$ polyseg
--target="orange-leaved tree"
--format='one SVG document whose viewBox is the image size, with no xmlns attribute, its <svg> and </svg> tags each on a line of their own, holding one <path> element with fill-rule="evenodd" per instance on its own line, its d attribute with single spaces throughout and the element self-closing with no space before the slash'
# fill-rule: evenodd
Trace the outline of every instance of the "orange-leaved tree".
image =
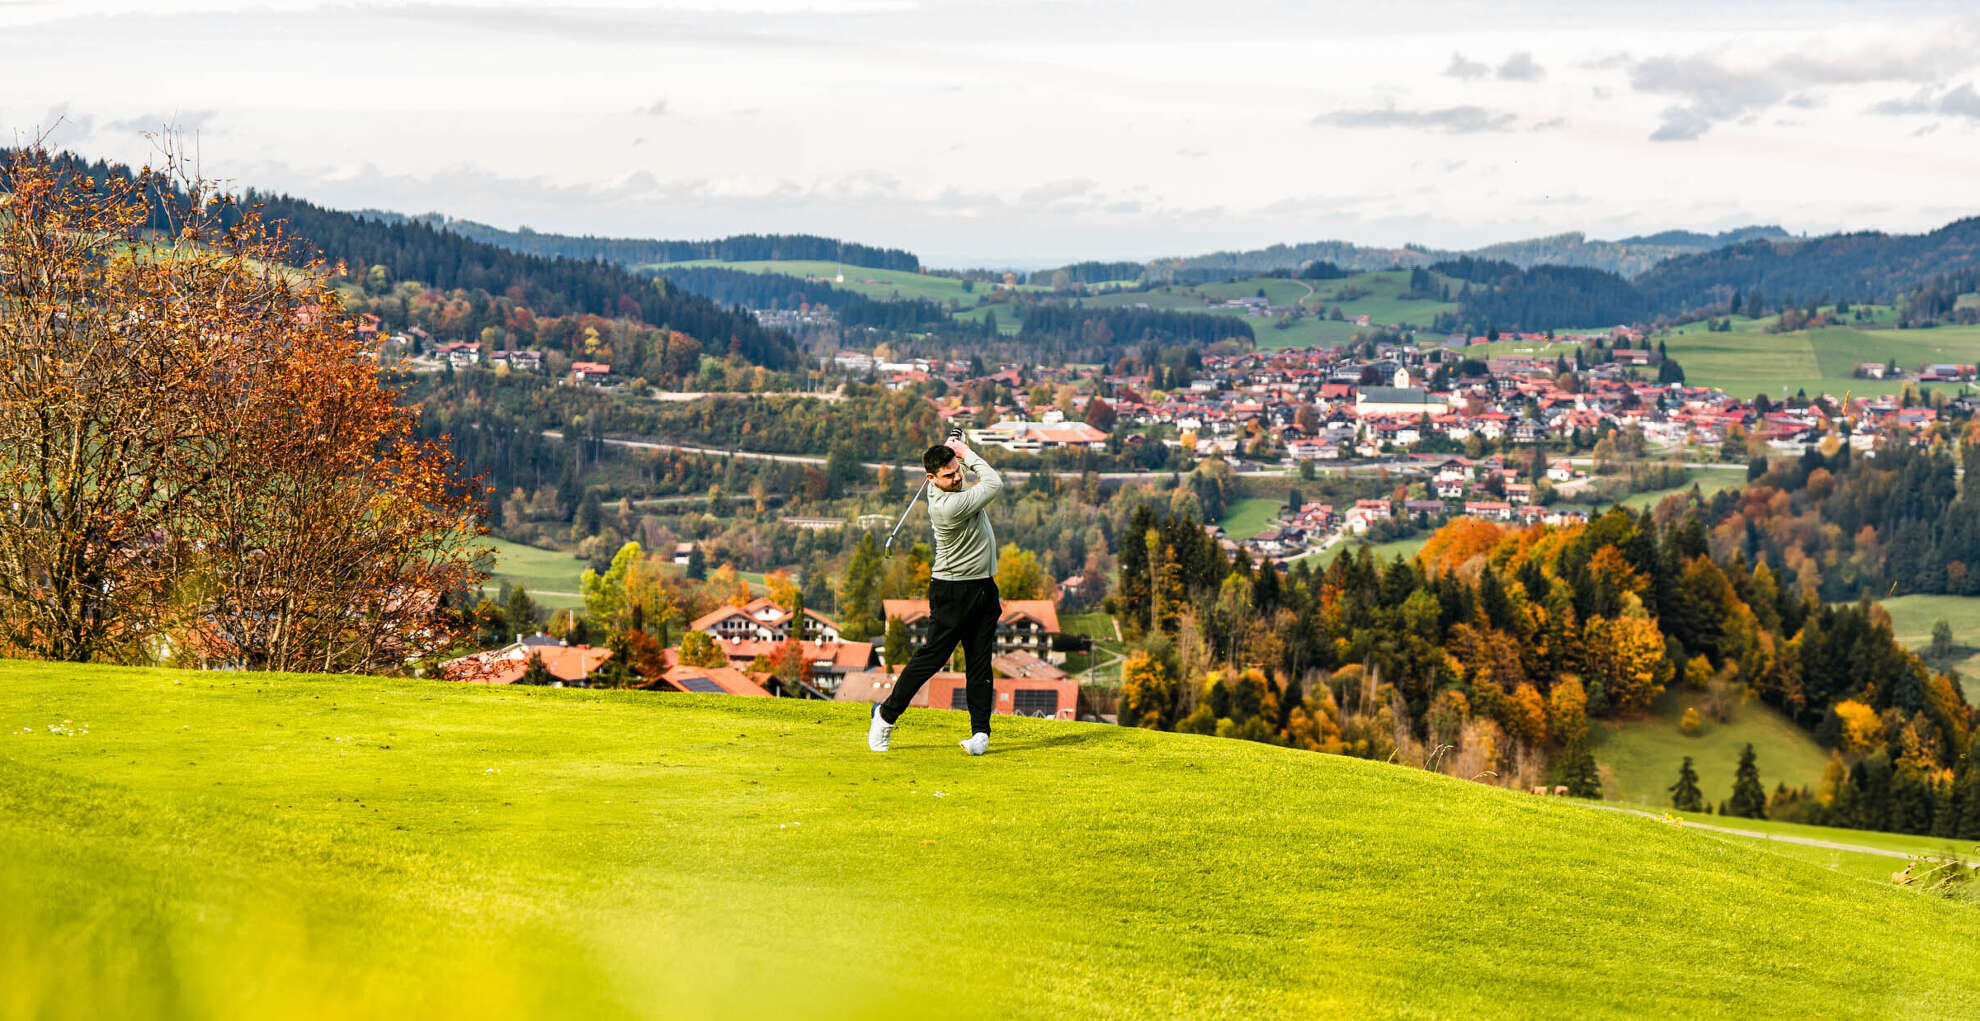
<svg viewBox="0 0 1980 1021">
<path fill-rule="evenodd" d="M 259 669 L 340 671 L 396 667 L 450 644 L 455 620 L 445 601 L 479 582 L 477 501 L 445 450 L 416 436 L 417 410 L 400 404 L 366 360 L 320 261 L 289 268 L 299 242 L 185 174 L 168 148 L 166 171 L 98 179 L 37 147 L 0 155 L 0 394 L 0 545 L 0 641 L 13 652 L 60 660 L 216 662 Z"/>
</svg>

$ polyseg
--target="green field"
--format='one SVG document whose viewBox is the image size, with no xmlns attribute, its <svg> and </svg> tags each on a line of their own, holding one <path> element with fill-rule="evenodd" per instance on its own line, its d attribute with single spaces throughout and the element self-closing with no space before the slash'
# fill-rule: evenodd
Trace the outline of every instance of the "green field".
<svg viewBox="0 0 1980 1021">
<path fill-rule="evenodd" d="M 1709 332 L 1702 322 L 1683 325 L 1660 337 L 1671 356 L 1685 368 L 1687 384 L 1716 387 L 1744 399 L 1763 392 L 1775 400 L 1795 392 L 1870 395 L 1902 392 L 1907 381 L 1852 378 L 1858 363 L 1897 360 L 1901 368 L 1912 371 L 1929 362 L 1973 363 L 1980 360 L 1980 327 L 1948 326 L 1917 330 L 1896 330 L 1891 322 L 1895 314 L 1883 308 L 1867 323 L 1775 334 L 1763 331 L 1778 318 L 1735 319 L 1733 332 Z M 1468 357 L 1573 357 L 1574 343 L 1502 341 L 1467 349 Z M 1930 388 L 1958 392 L 1958 384 L 1927 384 Z"/>
<path fill-rule="evenodd" d="M 1247 497 L 1234 500 L 1227 506 L 1224 516 L 1215 523 L 1224 529 L 1227 537 L 1234 541 L 1249 539 L 1270 527 L 1284 507 L 1286 501 L 1264 498 Z"/>
<path fill-rule="evenodd" d="M 492 596 L 503 581 L 525 588 L 539 605 L 553 609 L 581 608 L 584 603 L 580 594 L 579 578 L 588 565 L 572 554 L 515 543 L 489 536 L 483 540 L 494 548 L 494 564 L 483 590 Z"/>
<path fill-rule="evenodd" d="M 1430 535 L 1425 534 L 1414 537 L 1374 544 L 1352 539 L 1337 544 L 1323 552 L 1305 554 L 1314 559 L 1312 566 L 1317 569 L 1331 564 L 1336 558 L 1345 553 L 1357 553 L 1363 547 L 1368 548 L 1378 563 L 1386 564 L 1397 558 L 1412 559 L 1427 543 Z"/>
<path fill-rule="evenodd" d="M 1748 398 L 1759 392 L 1776 399 L 1796 392 L 1869 395 L 1901 392 L 1907 381 L 1856 379 L 1852 375 L 1857 364 L 1896 359 L 1901 368 L 1912 371 L 1929 362 L 1972 363 L 1980 359 L 1980 327 L 1940 327 L 1924 330 L 1871 329 L 1841 326 L 1771 335 L 1755 330 L 1726 333 L 1677 332 L 1666 340 L 1668 352 L 1684 366 L 1688 383 L 1718 387 L 1733 395 Z M 1957 384 L 1935 384 L 1931 387 L 1957 393 Z"/>
<path fill-rule="evenodd" d="M 1910 595 L 1878 601 L 1891 616 L 1894 636 L 1908 649 L 1921 653 L 1929 646 L 1932 627 L 1939 620 L 1946 620 L 1952 629 L 1955 654 L 1951 663 L 1933 665 L 1941 669 L 1949 667 L 1959 671 L 1968 703 L 1980 703 L 1980 598 L 1942 595 Z"/>
<path fill-rule="evenodd" d="M 1687 482 L 1681 486 L 1632 494 L 1619 502 L 1625 506 L 1639 511 L 1647 507 L 1653 507 L 1668 496 L 1680 493 L 1688 493 L 1695 486 L 1702 497 L 1708 499 L 1720 491 L 1745 487 L 1746 481 L 1743 469 L 1709 468 L 1700 467 L 1687 469 Z"/>
<path fill-rule="evenodd" d="M 1116 637 L 1116 628 L 1110 616 L 1104 612 L 1096 611 L 1080 614 L 1060 614 L 1061 633 L 1084 636 L 1100 640 L 1113 641 Z"/>
<path fill-rule="evenodd" d="M 0 663 L 0 891 L 0 1017 L 341 1017 L 1648 1017 L 1710 1012 L 1728 1016 L 1965 1018 L 1980 999 L 1980 974 L 1963 965 L 1980 939 L 1974 906 L 1866 880 L 1743 840 L 1394 766 L 1229 740 L 1000 717 L 990 757 L 961 755 L 962 718 L 945 710 L 908 715 L 885 757 L 863 749 L 864 706 L 649 693 L 477 687 L 394 679 L 213 673 Z"/>
<path fill-rule="evenodd" d="M 686 262 L 648 265 L 638 268 L 663 271 L 670 267 L 711 267 L 756 273 L 765 273 L 816 278 L 835 287 L 880 300 L 905 300 L 921 298 L 939 302 L 954 300 L 965 306 L 974 305 L 980 295 L 987 294 L 995 285 L 976 283 L 971 291 L 965 291 L 961 280 L 912 272 L 869 268 L 826 261 L 804 261 L 800 260 L 727 262 L 712 260 L 696 260 Z M 1048 288 L 1019 285 L 1021 290 L 1042 291 Z M 843 271 L 843 283 L 834 279 Z"/>
<path fill-rule="evenodd" d="M 1779 782 L 1791 787 L 1818 786 L 1829 755 L 1807 733 L 1770 708 L 1755 701 L 1738 708 L 1724 725 L 1707 721 L 1699 736 L 1685 736 L 1677 724 L 1686 707 L 1700 705 L 1704 694 L 1686 689 L 1667 690 L 1652 715 L 1632 722 L 1596 721 L 1594 753 L 1603 773 L 1606 798 L 1668 808 L 1668 788 L 1676 781 L 1684 755 L 1692 757 L 1704 798 L 1713 805 L 1730 796 L 1734 772 L 1743 747 L 1749 742 L 1755 746 L 1756 764 L 1765 789 L 1771 793 Z"/>
</svg>

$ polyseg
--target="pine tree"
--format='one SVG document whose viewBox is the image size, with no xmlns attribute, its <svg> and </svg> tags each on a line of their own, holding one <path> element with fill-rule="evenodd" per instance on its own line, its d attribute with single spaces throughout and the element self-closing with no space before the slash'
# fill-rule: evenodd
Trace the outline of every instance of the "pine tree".
<svg viewBox="0 0 1980 1021">
<path fill-rule="evenodd" d="M 1600 799 L 1603 792 L 1598 770 L 1592 752 L 1583 740 L 1575 739 L 1568 744 L 1557 763 L 1558 782 L 1566 786 L 1570 796 L 1586 798 Z"/>
<path fill-rule="evenodd" d="M 529 685 L 550 685 L 555 679 L 548 670 L 539 653 L 533 652 L 528 660 L 524 673 L 517 683 Z"/>
<path fill-rule="evenodd" d="M 1743 749 L 1736 771 L 1732 795 L 1726 806 L 1730 814 L 1746 818 L 1765 819 L 1766 794 L 1759 778 L 1753 746 L 1749 743 Z"/>
<path fill-rule="evenodd" d="M 1672 795 L 1672 801 L 1674 808 L 1680 811 L 1700 811 L 1703 807 L 1702 793 L 1698 786 L 1698 778 L 1690 756 L 1685 756 L 1682 761 L 1679 779 L 1667 789 Z"/>
<path fill-rule="evenodd" d="M 538 606 L 522 586 L 517 586 L 510 593 L 504 607 L 504 615 L 507 626 L 512 633 L 523 636 L 535 633 L 538 628 Z"/>
<path fill-rule="evenodd" d="M 883 656 L 886 666 L 891 668 L 903 665 L 908 657 L 908 638 L 905 624 L 902 618 L 897 615 L 888 617 L 883 646 Z"/>
</svg>

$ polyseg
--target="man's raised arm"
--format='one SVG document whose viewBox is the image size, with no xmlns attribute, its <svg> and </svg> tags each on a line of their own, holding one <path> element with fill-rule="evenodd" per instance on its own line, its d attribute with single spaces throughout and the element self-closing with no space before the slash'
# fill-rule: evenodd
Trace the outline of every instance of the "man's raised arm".
<svg viewBox="0 0 1980 1021">
<path fill-rule="evenodd" d="M 1003 481 L 998 473 L 992 468 L 972 449 L 959 440 L 950 444 L 965 467 L 977 475 L 977 483 L 960 494 L 960 500 L 949 501 L 955 508 L 955 515 L 959 518 L 974 513 L 996 497 L 1003 487 Z"/>
</svg>

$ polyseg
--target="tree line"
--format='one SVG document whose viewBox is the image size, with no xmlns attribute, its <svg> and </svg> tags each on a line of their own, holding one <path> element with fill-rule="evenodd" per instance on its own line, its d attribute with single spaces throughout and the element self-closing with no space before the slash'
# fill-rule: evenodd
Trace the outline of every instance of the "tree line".
<svg viewBox="0 0 1980 1021">
<path fill-rule="evenodd" d="M 1973 740 L 1975 714 L 1952 679 L 1930 670 L 1892 637 L 1887 616 L 1869 603 L 1833 606 L 1782 583 L 1766 565 L 1714 554 L 1701 507 L 1665 521 L 1619 508 L 1578 526 L 1517 528 L 1462 518 L 1437 531 L 1416 559 L 1380 564 L 1363 551 L 1316 571 L 1301 561 L 1289 571 L 1224 554 L 1191 518 L 1140 508 L 1119 535 L 1117 584 L 1109 606 L 1138 641 L 1124 669 L 1119 716 L 1125 724 L 1213 733 L 1397 761 L 1518 786 L 1555 782 L 1598 796 L 1587 732 L 1590 719 L 1643 714 L 1673 685 L 1731 706 L 1750 696 L 1775 707 L 1857 765 L 1889 747 L 1936 797 L 1953 789 L 1955 768 Z"/>
<path fill-rule="evenodd" d="M 1813 448 L 1799 458 L 1756 461 L 1748 487 L 1719 493 L 1708 502 L 1709 540 L 1717 554 L 1764 564 L 1809 598 L 1835 601 L 1918 593 L 1980 595 L 1980 480 L 1980 448 L 1970 438 L 1915 447 L 1902 429 L 1882 444 L 1871 459 L 1840 443 L 1827 455 Z"/>
<path fill-rule="evenodd" d="M 634 268 L 659 263 L 711 260 L 730 262 L 757 261 L 824 261 L 869 268 L 921 272 L 919 257 L 906 250 L 873 246 L 812 235 L 794 234 L 747 234 L 707 240 L 670 240 L 579 236 L 535 231 L 526 227 L 510 231 L 471 221 L 431 214 L 420 217 L 391 218 L 417 221 L 482 242 L 528 255 L 584 261 L 600 260 Z"/>
<path fill-rule="evenodd" d="M 751 317 L 603 262 L 518 254 L 413 220 L 380 218 L 330 210 L 293 197 L 249 191 L 236 202 L 221 203 L 209 211 L 219 231 L 235 230 L 245 219 L 267 234 L 267 254 L 291 265 L 303 265 L 316 258 L 345 263 L 355 280 L 365 281 L 377 266 L 387 282 L 414 281 L 439 290 L 499 295 L 540 315 L 557 317 L 583 315 L 632 319 L 692 336 L 707 351 L 736 354 L 753 364 L 775 369 L 791 368 L 800 360 L 795 342 L 786 335 L 763 328 Z M 152 178 L 139 196 L 148 205 L 143 227 L 154 232 L 172 232 L 176 219 L 173 209 L 186 206 L 189 198 L 173 181 Z M 132 184 L 137 176 L 128 166 L 62 154 L 51 159 L 59 173 L 89 178 L 101 188 L 114 180 Z M 0 150 L 0 167 L 11 166 L 22 150 Z"/>
</svg>

